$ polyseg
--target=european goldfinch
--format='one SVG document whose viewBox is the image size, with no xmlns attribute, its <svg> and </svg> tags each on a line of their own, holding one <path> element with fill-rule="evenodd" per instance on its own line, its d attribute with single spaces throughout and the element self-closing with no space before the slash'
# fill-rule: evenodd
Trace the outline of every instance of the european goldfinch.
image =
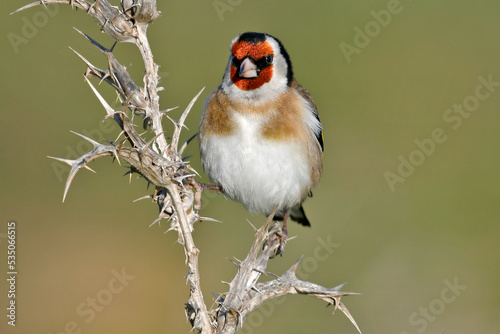
<svg viewBox="0 0 500 334">
<path fill-rule="evenodd" d="M 276 206 L 279 207 L 274 219 L 283 220 L 283 233 L 286 241 L 287 230 L 286 225 L 287 216 L 305 226 L 311 226 L 302 207 L 302 203 L 319 181 L 322 174 L 322 156 L 323 150 L 322 127 L 317 113 L 315 104 L 309 92 L 296 81 L 289 56 L 282 43 L 276 38 L 266 33 L 246 32 L 231 40 L 229 59 L 221 85 L 214 89 L 205 101 L 199 131 L 199 141 L 202 165 L 211 182 L 220 187 L 226 196 L 243 204 L 249 212 L 270 215 Z"/>
</svg>

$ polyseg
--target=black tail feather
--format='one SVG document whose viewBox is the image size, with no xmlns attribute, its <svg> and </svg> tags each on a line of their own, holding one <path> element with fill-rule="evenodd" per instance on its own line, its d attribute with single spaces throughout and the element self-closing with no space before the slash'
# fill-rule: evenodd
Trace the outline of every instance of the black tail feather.
<svg viewBox="0 0 500 334">
<path fill-rule="evenodd" d="M 306 226 L 310 227 L 311 225 L 308 219 L 307 218 L 302 205 L 298 205 L 288 210 L 289 217 L 294 221 L 304 226 Z M 273 219 L 278 220 L 282 221 L 283 219 L 283 215 L 281 214 L 279 215 L 275 215 Z"/>
</svg>

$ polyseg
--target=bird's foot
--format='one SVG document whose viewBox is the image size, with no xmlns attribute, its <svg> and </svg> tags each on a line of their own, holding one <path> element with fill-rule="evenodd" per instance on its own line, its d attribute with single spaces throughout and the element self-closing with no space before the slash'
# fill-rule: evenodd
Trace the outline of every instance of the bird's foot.
<svg viewBox="0 0 500 334">
<path fill-rule="evenodd" d="M 191 187 L 195 189 L 195 203 L 194 208 L 196 212 L 200 211 L 202 207 L 201 199 L 203 190 L 211 190 L 218 191 L 222 193 L 223 193 L 223 190 L 221 186 L 220 186 L 198 182 L 193 178 L 188 178 L 188 182 L 190 182 L 185 186 Z"/>
<path fill-rule="evenodd" d="M 285 252 L 284 251 L 288 236 L 287 230 L 285 228 L 279 236 L 280 240 L 280 243 L 277 249 L 276 250 L 276 255 L 278 255 L 283 256 L 281 255 Z"/>
<path fill-rule="evenodd" d="M 271 247 L 277 242 L 279 243 L 274 252 L 270 258 L 274 258 L 278 255 L 283 256 L 281 255 L 285 252 L 284 251 L 288 236 L 286 226 L 282 229 L 279 225 L 279 222 L 274 224 L 278 224 L 278 226 L 276 230 L 270 235 L 268 239 L 265 243 L 263 248 L 270 247 Z M 270 228 L 273 229 L 273 227 Z"/>
</svg>

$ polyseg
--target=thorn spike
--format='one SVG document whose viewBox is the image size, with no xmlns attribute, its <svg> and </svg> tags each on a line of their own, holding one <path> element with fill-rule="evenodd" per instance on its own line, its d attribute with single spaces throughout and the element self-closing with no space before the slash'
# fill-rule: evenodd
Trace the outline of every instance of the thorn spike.
<svg viewBox="0 0 500 334">
<path fill-rule="evenodd" d="M 354 319 L 348 310 L 343 303 L 340 302 L 340 297 L 337 303 L 338 303 L 338 307 L 351 322 L 355 327 L 360 334 L 362 333 L 359 327 Z"/>
<path fill-rule="evenodd" d="M 64 203 L 71 184 L 75 176 L 79 169 L 78 165 L 76 164 L 74 165 L 73 165 L 71 170 L 67 178 L 63 195 L 63 203 Z"/>
<path fill-rule="evenodd" d="M 95 173 L 96 173 L 94 170 L 87 165 L 85 164 L 83 164 L 83 167 Z"/>
<path fill-rule="evenodd" d="M 91 88 L 105 109 L 107 113 L 108 116 L 113 116 L 115 112 L 114 110 L 105 100 L 88 79 L 88 78 L 84 76 L 84 78 Z"/>
<path fill-rule="evenodd" d="M 82 138 L 91 143 L 94 147 L 95 148 L 100 146 L 101 144 L 94 140 L 84 135 L 71 130 L 70 131 L 70 132 Z"/>
<path fill-rule="evenodd" d="M 57 157 L 47 156 L 48 158 L 62 162 L 67 164 L 71 166 L 76 162 L 76 160 L 72 160 L 60 158 Z"/>
<path fill-rule="evenodd" d="M 184 126 L 184 122 L 192 108 L 194 104 L 203 91 L 204 91 L 205 87 L 203 87 L 200 91 L 190 102 L 182 114 L 178 122 L 174 123 L 176 125 L 172 137 L 172 141 L 171 146 L 175 153 L 179 153 L 178 143 L 179 145 L 179 139 L 181 131 Z"/>
<path fill-rule="evenodd" d="M 152 198 L 152 195 L 146 195 L 144 196 L 143 196 L 134 200 L 133 201 L 133 202 L 137 202 L 144 199 Z"/>
</svg>

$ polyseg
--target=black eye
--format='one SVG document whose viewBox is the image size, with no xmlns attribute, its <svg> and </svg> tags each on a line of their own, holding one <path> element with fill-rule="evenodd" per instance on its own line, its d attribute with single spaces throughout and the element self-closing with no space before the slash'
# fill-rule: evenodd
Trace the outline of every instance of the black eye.
<svg viewBox="0 0 500 334">
<path fill-rule="evenodd" d="M 274 55 L 270 54 L 266 56 L 265 59 L 267 65 L 271 65 L 273 62 L 273 56 Z"/>
<path fill-rule="evenodd" d="M 240 66 L 241 62 L 241 60 L 240 60 L 234 56 L 232 56 L 231 63 L 234 67 L 238 68 Z"/>
</svg>

